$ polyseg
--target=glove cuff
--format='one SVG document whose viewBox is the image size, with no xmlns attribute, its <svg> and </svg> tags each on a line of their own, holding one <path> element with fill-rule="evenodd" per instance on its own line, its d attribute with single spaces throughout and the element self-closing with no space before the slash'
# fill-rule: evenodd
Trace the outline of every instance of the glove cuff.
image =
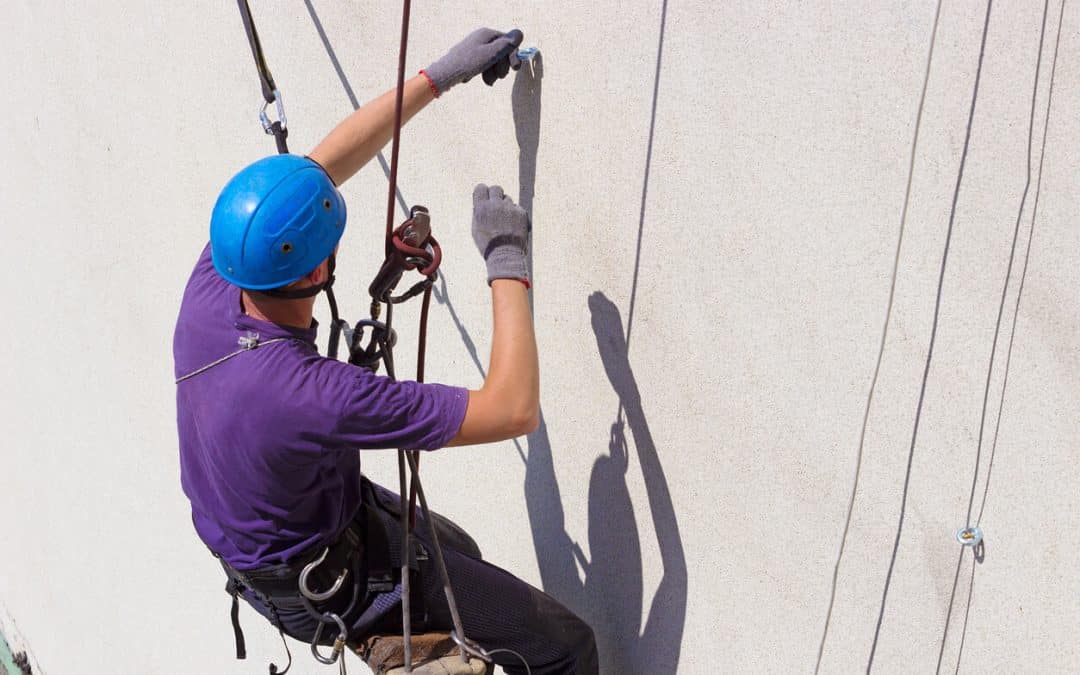
<svg viewBox="0 0 1080 675">
<path fill-rule="evenodd" d="M 435 98 L 440 98 L 441 93 L 435 81 L 432 77 L 427 71 L 427 69 L 423 69 L 419 71 L 419 74 L 423 76 L 427 82 L 427 83 Z"/>
<path fill-rule="evenodd" d="M 489 285 L 496 279 L 514 279 L 523 281 L 526 286 L 530 286 L 525 253 L 520 246 L 508 243 L 489 247 L 487 253 L 486 258 Z"/>
<path fill-rule="evenodd" d="M 437 96 L 445 93 L 453 86 L 462 81 L 462 75 L 458 74 L 451 65 L 444 62 L 447 57 L 443 58 L 432 63 L 426 68 L 421 71 L 429 81 L 429 85 L 433 90 L 437 92 Z"/>
</svg>

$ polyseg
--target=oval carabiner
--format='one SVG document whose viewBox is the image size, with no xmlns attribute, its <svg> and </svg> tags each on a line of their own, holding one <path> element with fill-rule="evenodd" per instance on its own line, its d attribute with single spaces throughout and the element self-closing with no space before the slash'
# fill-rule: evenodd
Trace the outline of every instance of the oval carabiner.
<svg viewBox="0 0 1080 675">
<path fill-rule="evenodd" d="M 326 665 L 331 665 L 337 662 L 344 648 L 347 637 L 347 630 L 343 620 L 337 614 L 329 613 L 323 613 L 324 618 L 320 620 L 311 645 L 311 650 L 314 657 L 317 661 Z M 335 640 L 330 657 L 323 656 L 319 651 L 319 642 L 323 629 L 329 622 L 324 619 L 327 617 L 336 624 L 339 630 L 339 634 Z"/>
<path fill-rule="evenodd" d="M 282 96 L 279 90 L 274 89 L 272 93 L 274 97 L 272 101 L 265 101 L 259 113 L 259 119 L 263 128 L 265 133 L 269 135 L 274 133 L 273 128 L 274 121 L 270 119 L 267 110 L 271 103 L 275 104 L 281 131 L 287 129 L 287 123 Z"/>
<path fill-rule="evenodd" d="M 302 570 L 300 575 L 298 584 L 301 594 L 305 597 L 314 602 L 322 602 L 334 596 L 341 588 L 348 573 L 348 567 L 343 568 L 341 573 L 329 590 L 322 592 L 316 592 L 310 589 L 308 585 L 308 580 L 310 575 L 326 558 L 328 554 L 329 548 L 328 546 L 317 559 L 307 564 Z"/>
</svg>

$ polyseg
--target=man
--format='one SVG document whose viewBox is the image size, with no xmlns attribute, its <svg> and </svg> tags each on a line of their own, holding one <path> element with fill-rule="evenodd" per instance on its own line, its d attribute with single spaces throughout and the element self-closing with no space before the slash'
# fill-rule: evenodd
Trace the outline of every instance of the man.
<svg viewBox="0 0 1080 675">
<path fill-rule="evenodd" d="M 202 253 L 185 291 L 174 338 L 182 485 L 191 502 L 194 528 L 227 570 L 234 599 L 238 593 L 281 630 L 300 640 L 328 646 L 343 630 L 353 642 L 378 632 L 401 632 L 400 533 L 397 528 L 398 497 L 361 476 L 358 449 L 395 448 L 426 449 L 500 441 L 531 432 L 538 424 L 538 361 L 528 301 L 529 280 L 524 257 L 529 216 L 497 187 L 477 186 L 474 192 L 473 238 L 486 262 L 494 315 L 490 368 L 482 387 L 474 391 L 434 384 L 395 381 L 317 354 L 313 310 L 316 296 L 333 282 L 334 254 L 345 225 L 345 203 L 336 188 L 366 164 L 391 139 L 395 91 L 390 91 L 345 118 L 307 157 L 281 155 L 260 160 L 238 173 L 222 191 L 211 218 L 211 243 Z M 554 600 L 482 559 L 470 538 L 443 519 L 434 519 L 446 537 L 445 558 L 467 636 L 491 652 L 507 672 L 553 673 L 597 673 L 597 657 L 591 628 Z M 403 86 L 403 117 L 406 121 L 451 87 L 481 74 L 489 84 L 507 74 L 523 36 L 480 28 Z M 432 555 L 427 523 L 419 517 L 416 547 L 410 556 L 415 630 L 449 630 L 453 624 Z M 243 645 L 233 606 L 239 653 Z"/>
</svg>

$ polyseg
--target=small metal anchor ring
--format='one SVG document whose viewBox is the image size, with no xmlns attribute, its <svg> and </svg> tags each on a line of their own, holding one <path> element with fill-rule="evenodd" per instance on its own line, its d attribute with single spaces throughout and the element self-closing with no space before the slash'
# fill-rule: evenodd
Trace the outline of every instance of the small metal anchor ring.
<svg viewBox="0 0 1080 675">
<path fill-rule="evenodd" d="M 309 577 L 316 567 L 323 563 L 328 555 L 329 547 L 327 547 L 317 559 L 307 564 L 301 572 L 298 585 L 300 591 L 303 596 L 314 602 L 322 602 L 334 596 L 341 588 L 348 573 L 348 567 L 344 568 L 332 586 L 326 591 L 322 592 L 318 592 L 311 590 L 308 584 Z"/>
<path fill-rule="evenodd" d="M 983 539 L 983 533 L 980 527 L 974 526 L 959 529 L 956 534 L 956 539 L 961 545 L 971 547 L 976 547 L 980 545 Z"/>
</svg>

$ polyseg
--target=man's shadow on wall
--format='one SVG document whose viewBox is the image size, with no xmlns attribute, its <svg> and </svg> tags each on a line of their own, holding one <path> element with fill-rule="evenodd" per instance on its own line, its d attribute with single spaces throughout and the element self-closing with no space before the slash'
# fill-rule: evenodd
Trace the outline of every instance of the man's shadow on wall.
<svg viewBox="0 0 1080 675">
<path fill-rule="evenodd" d="M 550 442 L 543 417 L 538 431 L 529 436 L 525 491 L 532 533 L 544 589 L 576 612 L 594 628 L 605 673 L 675 673 L 678 665 L 687 604 L 687 567 L 677 520 L 659 456 L 642 407 L 640 392 L 628 359 L 619 309 L 599 291 L 589 297 L 592 325 L 605 372 L 620 401 L 621 409 L 611 427 L 607 451 L 594 462 L 589 482 L 588 521 L 589 558 L 567 532 Z M 625 477 L 631 465 L 625 429 L 629 425 L 643 475 L 664 572 L 652 600 L 644 627 L 640 624 L 644 597 L 640 535 Z"/>
<path fill-rule="evenodd" d="M 588 497 L 588 527 L 589 557 L 567 532 L 551 444 L 542 410 L 539 429 L 528 437 L 525 485 L 526 504 L 544 590 L 571 608 L 594 628 L 605 673 L 672 673 L 677 671 L 685 622 L 687 598 L 687 572 L 685 555 L 670 492 L 642 406 L 640 392 L 628 359 L 627 341 L 618 307 L 598 291 L 588 298 L 596 344 L 607 376 L 619 399 L 619 410 L 609 432 L 607 451 L 594 462 L 590 477 Z M 543 63 L 540 56 L 520 70 L 513 85 L 512 102 L 519 153 L 520 202 L 530 215 L 535 215 L 533 202 L 539 141 Z M 644 597 L 641 540 L 626 479 L 631 463 L 625 428 L 629 426 L 643 476 L 663 566 L 663 575 L 652 600 L 644 627 L 641 620 Z M 642 215 L 648 179 L 646 170 Z M 651 160 L 652 130 L 647 155 Z M 655 119 L 655 85 L 652 123 Z"/>
</svg>

